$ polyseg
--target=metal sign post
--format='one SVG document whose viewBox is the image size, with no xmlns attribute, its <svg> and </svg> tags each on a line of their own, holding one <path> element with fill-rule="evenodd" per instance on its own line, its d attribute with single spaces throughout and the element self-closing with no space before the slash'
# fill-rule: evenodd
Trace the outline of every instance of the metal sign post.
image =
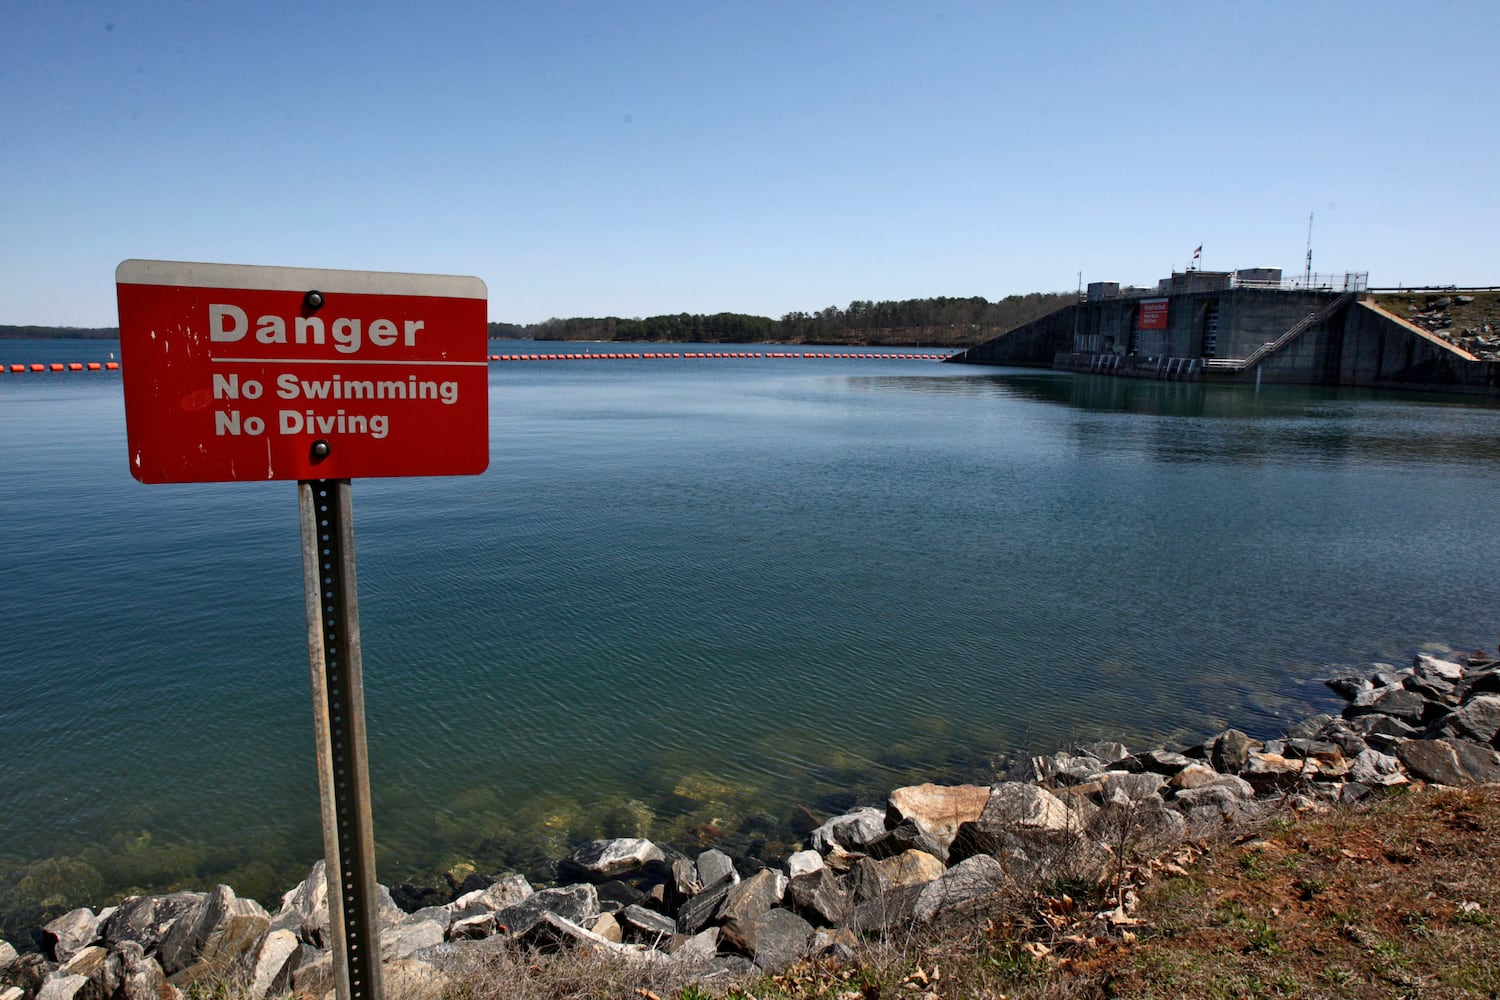
<svg viewBox="0 0 1500 1000">
<path fill-rule="evenodd" d="M 348 480 L 301 480 L 298 485 L 311 684 L 334 975 L 338 997 L 353 1000 L 379 1000 L 382 994 L 373 833 L 368 775 L 354 550 L 351 484 Z"/>
<path fill-rule="evenodd" d="M 476 475 L 489 464 L 486 293 L 482 280 L 471 277 L 132 260 L 116 269 L 130 473 L 143 484 L 294 480 L 298 482 L 309 660 L 335 986 L 339 1000 L 381 1000 L 381 963 L 354 560 L 351 480 L 358 477 Z"/>
</svg>

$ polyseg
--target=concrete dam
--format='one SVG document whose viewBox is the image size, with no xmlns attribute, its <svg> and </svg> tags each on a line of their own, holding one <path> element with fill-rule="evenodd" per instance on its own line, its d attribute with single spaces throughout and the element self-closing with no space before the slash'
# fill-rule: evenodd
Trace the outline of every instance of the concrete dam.
<svg viewBox="0 0 1500 1000">
<path fill-rule="evenodd" d="M 952 357 L 956 363 L 1050 368 L 1125 377 L 1242 384 L 1270 383 L 1345 386 L 1500 396 L 1500 339 L 1490 351 L 1491 315 L 1500 320 L 1498 289 L 1368 289 L 1365 274 L 1311 275 L 1283 282 L 1279 268 L 1261 268 L 1231 272 L 1179 271 L 1153 289 L 1120 287 L 1112 282 L 1093 283 L 1079 301 Z M 1451 306 L 1474 326 L 1455 326 L 1447 313 Z"/>
</svg>

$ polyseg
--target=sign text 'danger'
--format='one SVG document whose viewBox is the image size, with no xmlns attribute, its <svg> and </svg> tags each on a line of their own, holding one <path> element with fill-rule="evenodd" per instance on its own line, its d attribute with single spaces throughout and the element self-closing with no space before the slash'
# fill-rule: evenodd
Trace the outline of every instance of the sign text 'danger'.
<svg viewBox="0 0 1500 1000">
<path fill-rule="evenodd" d="M 472 278 L 140 261 L 127 261 L 116 271 L 131 473 L 143 483 L 476 474 L 488 466 L 487 304 L 482 282 Z"/>
</svg>

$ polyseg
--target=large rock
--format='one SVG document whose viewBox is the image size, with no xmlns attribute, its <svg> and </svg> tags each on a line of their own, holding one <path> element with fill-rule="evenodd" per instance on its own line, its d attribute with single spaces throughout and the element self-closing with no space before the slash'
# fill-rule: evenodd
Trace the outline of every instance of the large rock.
<svg viewBox="0 0 1500 1000">
<path fill-rule="evenodd" d="M 666 955 L 646 946 L 613 942 L 578 923 L 553 912 L 543 912 L 536 923 L 517 938 L 524 943 L 540 948 L 573 947 L 606 957 L 618 959 L 633 964 L 639 964 L 666 960 Z"/>
<path fill-rule="evenodd" d="M 186 981 L 194 981 L 205 976 L 222 977 L 238 971 L 247 972 L 253 967 L 256 950 L 271 926 L 269 914 L 254 900 L 238 898 L 230 887 L 220 884 L 205 900 L 201 909 L 196 908 L 183 914 L 167 933 L 158 953 L 162 966 L 169 977 L 193 969 Z"/>
<path fill-rule="evenodd" d="M 42 984 L 35 1000 L 76 1000 L 90 983 L 87 977 L 79 974 L 70 974 L 59 971 L 48 977 Z"/>
<path fill-rule="evenodd" d="M 1372 697 L 1362 696 L 1344 710 L 1347 717 L 1369 714 L 1386 715 L 1412 725 L 1421 724 L 1425 718 L 1437 712 L 1441 707 L 1417 692 L 1401 687 L 1394 687 L 1371 692 Z"/>
<path fill-rule="evenodd" d="M 520 902 L 496 912 L 495 919 L 504 932 L 514 937 L 522 937 L 548 913 L 581 925 L 592 921 L 600 912 L 597 891 L 593 885 L 585 883 L 562 888 L 544 889 L 529 896 Z"/>
<path fill-rule="evenodd" d="M 1136 773 L 1117 771 L 1106 772 L 1103 778 L 1100 796 L 1103 801 L 1125 803 L 1142 801 L 1150 798 L 1159 797 L 1169 780 L 1159 773 L 1147 771 Z"/>
<path fill-rule="evenodd" d="M 835 817 L 809 834 L 810 847 L 826 854 L 835 846 L 848 851 L 863 852 L 869 845 L 886 833 L 885 812 L 872 807 L 866 807 Z"/>
<path fill-rule="evenodd" d="M 120 903 L 109 916 L 100 922 L 98 934 L 110 947 L 117 947 L 124 942 L 135 942 L 146 952 L 154 952 L 160 947 L 163 939 L 179 917 L 186 913 L 199 911 L 206 901 L 206 894 L 201 892 L 180 892 L 159 896 L 132 896 Z"/>
<path fill-rule="evenodd" d="M 1086 823 L 1091 812 L 1082 809 L 1083 803 L 1077 800 L 1073 808 L 1048 790 L 1024 782 L 1004 782 L 994 786 L 985 808 L 977 820 L 962 824 L 950 850 L 950 860 L 956 862 L 978 854 L 996 854 L 1015 841 L 1044 841 L 1060 843 L 1076 835 Z"/>
<path fill-rule="evenodd" d="M 910 850 L 894 857 L 878 860 L 868 858 L 858 861 L 854 873 L 855 896 L 858 901 L 888 894 L 895 890 L 925 885 L 941 877 L 945 870 L 944 864 L 934 856 L 917 850 Z"/>
<path fill-rule="evenodd" d="M 778 972 L 805 956 L 814 932 L 812 926 L 789 910 L 773 909 L 750 921 L 731 921 L 722 928 L 721 943 L 750 957 L 758 968 L 771 973 Z"/>
<path fill-rule="evenodd" d="M 283 895 L 280 908 L 272 921 L 271 929 L 288 929 L 297 935 L 298 939 L 320 949 L 331 945 L 328 888 L 324 860 L 319 860 L 311 868 L 306 879 Z"/>
<path fill-rule="evenodd" d="M 35 952 L 28 952 L 13 958 L 0 978 L 0 984 L 18 987 L 29 997 L 34 997 L 44 981 L 55 969 L 42 954 Z"/>
<path fill-rule="evenodd" d="M 1170 807 L 1159 795 L 1130 800 L 1114 799 L 1108 800 L 1090 822 L 1088 834 L 1116 855 L 1129 852 L 1142 847 L 1175 842 L 1181 839 L 1186 823 L 1182 814 Z"/>
<path fill-rule="evenodd" d="M 655 947 L 671 940 L 677 932 L 676 923 L 672 918 L 642 906 L 633 905 L 624 907 L 617 915 L 624 935 L 627 939 Z"/>
<path fill-rule="evenodd" d="M 431 964 L 413 959 L 406 959 L 385 963 L 382 969 L 382 984 L 384 995 L 405 1000 L 439 1000 L 452 994 L 450 980 Z"/>
<path fill-rule="evenodd" d="M 737 883 L 741 880 L 732 858 L 726 853 L 717 849 L 709 849 L 700 853 L 695 862 L 698 880 L 701 888 L 711 888 L 723 882 Z"/>
<path fill-rule="evenodd" d="M 1445 719 L 1444 724 L 1455 737 L 1479 743 L 1493 743 L 1500 732 L 1500 695 L 1485 694 L 1472 697 Z"/>
<path fill-rule="evenodd" d="M 60 973 L 68 975 L 83 975 L 90 981 L 77 995 L 78 1000 L 107 1000 L 115 995 L 122 983 L 122 964 L 119 956 L 101 945 L 91 945 L 81 949 L 59 969 Z"/>
<path fill-rule="evenodd" d="M 1456 684 L 1464 678 L 1464 667 L 1459 663 L 1419 653 L 1414 657 L 1413 670 L 1415 676 L 1430 679 L 1435 679 Z"/>
<path fill-rule="evenodd" d="M 91 909 L 85 907 L 73 910 L 47 923 L 41 930 L 40 943 L 44 952 L 55 962 L 65 963 L 96 940 L 99 922 L 98 918 Z"/>
<path fill-rule="evenodd" d="M 806 850 L 792 853 L 785 861 L 786 872 L 789 878 L 793 880 L 804 875 L 812 874 L 824 868 L 825 864 L 822 855 L 815 851 Z"/>
<path fill-rule="evenodd" d="M 19 955 L 16 950 L 8 941 L 0 940 L 0 973 L 4 972 Z"/>
<path fill-rule="evenodd" d="M 843 924 L 848 918 L 854 903 L 853 896 L 840 879 L 831 869 L 821 868 L 815 872 L 792 879 L 788 888 L 788 895 L 794 908 L 804 916 L 824 925 L 835 926 Z"/>
<path fill-rule="evenodd" d="M 1371 788 L 1404 784 L 1408 782 L 1408 778 L 1402 770 L 1400 760 L 1395 756 L 1382 753 L 1373 749 L 1366 749 L 1354 758 L 1349 775 L 1350 780 Z"/>
<path fill-rule="evenodd" d="M 1006 876 L 1004 866 L 996 859 L 987 855 L 979 855 L 964 860 L 947 871 L 939 878 L 922 887 L 913 904 L 913 916 L 917 921 L 928 922 L 969 902 L 991 896 L 1004 888 Z"/>
<path fill-rule="evenodd" d="M 966 785 L 947 786 L 928 783 L 895 789 L 889 796 L 885 820 L 887 828 L 894 828 L 907 820 L 941 846 L 944 854 L 953 841 L 961 824 L 978 820 L 989 800 L 992 791 L 988 786 Z"/>
<path fill-rule="evenodd" d="M 158 961 L 154 957 L 144 954 L 134 942 L 123 944 L 116 953 L 120 956 L 123 972 L 123 983 L 113 1000 L 183 1000 L 186 994 L 168 980 Z"/>
<path fill-rule="evenodd" d="M 1411 773 L 1425 781 L 1445 785 L 1462 786 L 1500 781 L 1500 755 L 1491 749 L 1462 741 L 1413 739 L 1404 741 L 1396 747 L 1396 755 Z"/>
<path fill-rule="evenodd" d="M 868 856 L 879 859 L 893 857 L 910 850 L 918 850 L 945 861 L 948 856 L 948 845 L 921 828 L 915 821 L 908 819 L 899 822 L 882 836 L 869 844 L 867 848 Z"/>
<path fill-rule="evenodd" d="M 787 887 L 788 880 L 782 872 L 765 869 L 731 887 L 717 915 L 717 920 L 751 922 L 781 902 Z"/>
<path fill-rule="evenodd" d="M 1220 773 L 1236 774 L 1246 765 L 1250 748 L 1250 738 L 1244 733 L 1236 729 L 1230 729 L 1218 735 L 1213 741 L 1208 756 L 1211 766 Z"/>
<path fill-rule="evenodd" d="M 259 998 L 280 996 L 290 991 L 292 975 L 302 946 L 293 933 L 287 929 L 279 929 L 268 933 L 262 943 L 251 973 L 248 995 L 251 1000 Z"/>
<path fill-rule="evenodd" d="M 661 849 L 650 841 L 642 838 L 619 838 L 604 840 L 595 840 L 576 851 L 559 864 L 559 874 L 566 878 L 581 877 L 597 883 L 640 871 L 648 862 L 664 860 L 665 856 Z"/>
<path fill-rule="evenodd" d="M 533 894 L 534 890 L 525 877 L 519 874 L 512 874 L 501 877 L 482 889 L 476 889 L 462 895 L 445 906 L 454 921 L 483 913 L 492 913 L 521 902 Z"/>
<path fill-rule="evenodd" d="M 676 920 L 679 933 L 687 935 L 695 934 L 704 929 L 719 911 L 733 884 L 726 879 L 714 886 L 706 889 L 690 897 L 678 908 Z"/>
<path fill-rule="evenodd" d="M 394 927 L 384 928 L 380 931 L 380 948 L 382 961 L 387 962 L 410 958 L 424 949 L 434 947 L 444 941 L 445 930 L 442 924 L 433 920 L 414 920 Z"/>
</svg>

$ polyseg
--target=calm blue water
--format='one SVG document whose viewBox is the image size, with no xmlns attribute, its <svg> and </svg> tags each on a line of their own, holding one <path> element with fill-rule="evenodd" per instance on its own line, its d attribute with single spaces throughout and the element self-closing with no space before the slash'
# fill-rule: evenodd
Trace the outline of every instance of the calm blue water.
<svg viewBox="0 0 1500 1000">
<path fill-rule="evenodd" d="M 603 832 L 782 842 L 780 826 L 798 803 L 825 813 L 907 781 L 977 777 L 1022 752 L 1106 734 L 1137 743 L 1198 738 L 1232 723 L 1264 735 L 1332 703 L 1317 679 L 1355 663 L 1405 659 L 1424 642 L 1490 648 L 1496 639 L 1500 410 L 1490 404 L 1308 389 L 1222 389 L 916 361 L 746 360 L 499 363 L 491 367 L 492 465 L 480 478 L 357 481 L 354 494 L 371 768 L 382 881 L 462 863 L 529 866 Z M 0 909 L 52 859 L 95 892 L 227 880 L 248 894 L 272 895 L 320 855 L 294 483 L 143 487 L 128 477 L 119 374 L 0 375 L 0 594 L 0 763 Z M 0 362 L 102 360 L 115 344 L 0 341 Z"/>
</svg>

